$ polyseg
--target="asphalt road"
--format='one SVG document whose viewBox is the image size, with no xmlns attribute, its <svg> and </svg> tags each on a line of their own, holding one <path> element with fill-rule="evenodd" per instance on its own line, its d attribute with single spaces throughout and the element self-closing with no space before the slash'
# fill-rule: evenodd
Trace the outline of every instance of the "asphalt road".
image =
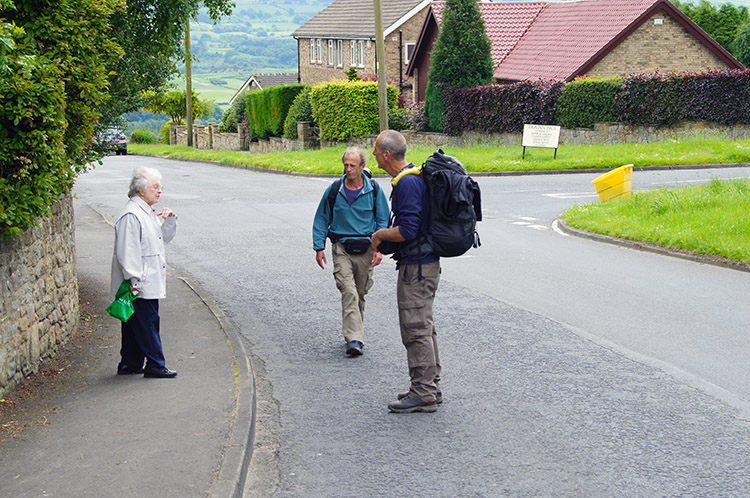
<svg viewBox="0 0 750 498">
<path fill-rule="evenodd" d="M 217 166 L 132 156 L 107 158 L 103 165 L 79 178 L 75 190 L 80 200 L 113 217 L 125 203 L 130 170 L 139 163 L 154 166 L 164 172 L 162 203 L 178 212 L 181 231 L 168 249 L 168 263 L 190 273 L 215 299 L 250 342 L 260 386 L 258 463 L 252 476 L 276 487 L 273 497 L 414 497 L 750 496 L 750 426 L 748 422 L 748 346 L 745 338 L 749 274 L 559 235 L 551 228 L 554 218 L 571 203 L 593 201 L 592 174 L 480 178 L 486 220 L 480 225 L 483 247 L 465 257 L 446 260 L 435 305 L 446 401 L 435 414 L 394 415 L 387 412 L 386 404 L 408 385 L 405 354 L 399 338 L 395 297 L 395 265 L 389 259 L 376 269 L 376 283 L 368 297 L 365 356 L 347 359 L 340 331 L 339 297 L 330 271 L 316 267 L 310 239 L 311 217 L 329 179 L 267 174 Z M 655 183 L 695 182 L 719 175 L 748 177 L 748 169 L 636 173 L 633 188 L 653 188 Z M 251 478 L 246 495 L 259 496 Z"/>
</svg>

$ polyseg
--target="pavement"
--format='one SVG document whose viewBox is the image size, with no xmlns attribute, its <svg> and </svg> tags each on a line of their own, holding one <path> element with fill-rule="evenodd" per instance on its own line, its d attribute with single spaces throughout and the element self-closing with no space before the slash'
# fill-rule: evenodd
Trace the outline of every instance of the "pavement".
<svg viewBox="0 0 750 498">
<path fill-rule="evenodd" d="M 114 231 L 106 219 L 80 200 L 74 200 L 81 321 L 77 332 L 53 358 L 43 362 L 42 370 L 20 384 L 0 401 L 0 497 L 99 497 L 103 496 L 224 497 L 242 496 L 253 445 L 255 398 L 253 377 L 244 339 L 190 276 L 169 267 L 167 281 L 167 298 L 160 302 L 161 334 L 168 368 L 179 371 L 175 379 L 152 379 L 137 375 L 116 375 L 120 344 L 120 323 L 104 311 L 112 298 L 109 288 L 109 273 Z"/>
</svg>

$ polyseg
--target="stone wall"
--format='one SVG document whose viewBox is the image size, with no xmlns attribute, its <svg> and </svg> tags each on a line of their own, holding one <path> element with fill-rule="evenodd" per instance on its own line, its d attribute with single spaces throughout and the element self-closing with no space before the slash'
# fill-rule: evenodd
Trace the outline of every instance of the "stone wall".
<svg viewBox="0 0 750 498">
<path fill-rule="evenodd" d="M 212 123 L 206 126 L 196 125 L 193 126 L 193 146 L 199 149 L 232 150 L 243 150 L 243 139 L 240 132 L 232 133 L 219 133 L 217 124 Z M 187 145 L 187 135 L 186 126 L 170 123 L 170 145 Z"/>
<path fill-rule="evenodd" d="M 245 150 L 251 152 L 265 152 L 289 150 L 302 150 L 310 147 L 311 140 L 309 136 L 309 123 L 298 123 L 299 136 L 308 138 L 294 139 L 271 137 L 267 140 L 249 141 L 240 132 L 234 133 L 218 133 L 218 125 L 212 123 L 207 126 L 194 125 L 193 146 L 198 149 L 229 150 Z M 170 124 L 170 145 L 187 145 L 187 137 L 186 126 Z"/>
<path fill-rule="evenodd" d="M 75 242 L 75 230 L 71 196 L 66 196 L 53 207 L 53 217 L 43 218 L 38 227 L 31 228 L 19 238 L 0 242 L 0 397 L 26 376 L 39 370 L 41 360 L 53 355 L 58 349 L 74 332 L 78 324 L 79 316 Z"/>
<path fill-rule="evenodd" d="M 559 145 L 579 145 L 656 142 L 702 136 L 719 136 L 734 140 L 750 138 L 750 125 L 723 125 L 707 122 L 684 122 L 671 127 L 634 126 L 615 123 L 597 123 L 593 129 L 561 129 Z M 479 145 L 516 147 L 521 147 L 523 133 L 500 133 L 466 132 L 457 136 L 439 133 L 403 131 L 410 147 L 422 145 L 430 147 L 451 146 L 458 147 Z M 351 138 L 346 144 L 366 149 L 372 149 L 376 135 L 368 136 Z M 322 141 L 321 147 L 329 147 L 340 145 L 336 142 Z"/>
<path fill-rule="evenodd" d="M 671 127 L 635 126 L 616 123 L 596 123 L 593 129 L 576 128 L 572 129 L 562 128 L 559 143 L 563 145 L 579 145 L 658 142 L 696 136 L 719 136 L 731 139 L 750 139 L 750 125 L 724 125 L 708 122 L 683 122 Z M 429 147 L 486 145 L 493 146 L 521 146 L 522 133 L 490 133 L 470 131 L 457 136 L 439 133 L 403 131 L 410 146 L 424 145 Z M 310 124 L 301 122 L 298 125 L 298 139 L 272 137 L 267 140 L 260 140 L 247 143 L 242 149 L 251 152 L 267 152 L 289 150 L 304 150 L 318 147 L 317 143 L 310 135 Z M 373 147 L 376 134 L 362 137 L 354 137 L 343 144 L 369 149 Z M 181 145 L 186 145 L 185 126 L 172 126 L 171 137 Z M 240 149 L 224 149 L 216 135 L 236 135 L 239 141 L 239 134 L 213 134 L 213 149 L 238 150 Z M 200 149 L 206 141 L 197 130 L 194 141 Z M 320 141 L 320 147 L 334 147 L 343 143 L 328 141 Z M 233 138 L 232 146 L 237 145 Z"/>
</svg>

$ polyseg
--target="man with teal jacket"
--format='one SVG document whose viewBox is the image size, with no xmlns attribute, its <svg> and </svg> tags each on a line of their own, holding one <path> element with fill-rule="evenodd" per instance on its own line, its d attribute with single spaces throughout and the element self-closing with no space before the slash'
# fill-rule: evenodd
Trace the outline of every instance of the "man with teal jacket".
<svg viewBox="0 0 750 498">
<path fill-rule="evenodd" d="M 363 321 L 365 306 L 365 297 L 373 284 L 373 268 L 382 262 L 382 254 L 372 248 L 370 236 L 376 231 L 388 226 L 390 208 L 385 195 L 381 187 L 365 173 L 366 157 L 364 152 L 356 148 L 349 148 L 343 153 L 344 176 L 327 187 L 316 211 L 313 226 L 313 248 L 316 252 L 316 261 L 322 269 L 326 265 L 325 245 L 326 237 L 332 240 L 333 271 L 337 287 L 341 293 L 343 334 L 346 342 L 346 354 L 352 357 L 362 355 L 364 344 L 364 332 Z"/>
</svg>

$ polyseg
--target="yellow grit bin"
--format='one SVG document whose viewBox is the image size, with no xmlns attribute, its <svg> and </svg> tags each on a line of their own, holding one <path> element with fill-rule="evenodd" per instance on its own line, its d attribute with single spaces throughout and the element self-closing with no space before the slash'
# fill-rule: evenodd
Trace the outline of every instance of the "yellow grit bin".
<svg viewBox="0 0 750 498">
<path fill-rule="evenodd" d="M 619 167 L 604 174 L 591 181 L 595 186 L 599 197 L 600 202 L 621 197 L 630 197 L 632 190 L 632 181 L 633 163 Z"/>
</svg>

